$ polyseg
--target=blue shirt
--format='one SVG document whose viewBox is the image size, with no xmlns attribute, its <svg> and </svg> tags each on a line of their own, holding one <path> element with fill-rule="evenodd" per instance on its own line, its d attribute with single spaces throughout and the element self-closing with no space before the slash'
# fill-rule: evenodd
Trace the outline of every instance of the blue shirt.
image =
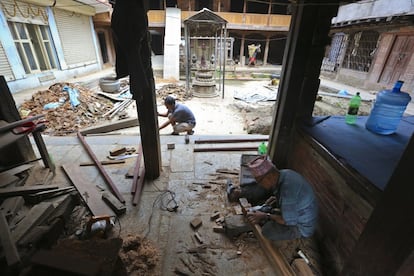
<svg viewBox="0 0 414 276">
<path fill-rule="evenodd" d="M 195 125 L 196 123 L 195 117 L 191 110 L 186 106 L 182 104 L 176 103 L 174 109 L 171 113 L 171 117 L 178 123 L 187 123 Z"/>
<path fill-rule="evenodd" d="M 318 208 L 315 195 L 312 188 L 306 179 L 298 173 L 289 169 L 281 169 L 277 187 L 273 192 L 276 196 L 279 191 L 279 204 L 283 218 L 286 224 L 292 226 L 296 225 L 303 236 L 308 237 L 312 235 L 315 229 L 318 215 Z"/>
</svg>

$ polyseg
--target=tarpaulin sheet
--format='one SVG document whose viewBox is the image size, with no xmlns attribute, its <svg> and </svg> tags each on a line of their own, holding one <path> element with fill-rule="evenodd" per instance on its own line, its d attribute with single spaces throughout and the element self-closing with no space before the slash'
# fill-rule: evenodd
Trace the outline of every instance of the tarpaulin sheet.
<svg viewBox="0 0 414 276">
<path fill-rule="evenodd" d="M 323 120 L 323 117 L 314 117 L 315 124 L 303 126 L 303 129 L 330 151 L 329 152 L 345 164 L 349 165 L 370 181 L 381 190 L 384 190 L 402 155 L 408 142 L 414 131 L 414 116 L 403 117 L 397 129 L 396 133 L 389 135 L 381 135 L 373 133 L 365 128 L 365 123 L 368 117 L 364 116 L 358 117 L 356 124 L 352 125 L 345 123 L 344 116 L 331 116 Z"/>
</svg>

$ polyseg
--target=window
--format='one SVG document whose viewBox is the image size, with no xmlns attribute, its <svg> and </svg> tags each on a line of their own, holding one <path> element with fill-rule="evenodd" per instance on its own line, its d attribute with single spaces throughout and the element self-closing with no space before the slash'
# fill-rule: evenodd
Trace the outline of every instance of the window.
<svg viewBox="0 0 414 276">
<path fill-rule="evenodd" d="M 57 68 L 56 58 L 56 54 L 52 44 L 50 32 L 48 26 L 42 25 L 28 24 L 16 22 L 10 22 L 9 20 L 8 24 L 16 47 L 20 57 L 26 73 L 28 74 L 41 72 Z"/>
<path fill-rule="evenodd" d="M 372 63 L 372 59 L 374 55 L 375 51 L 377 47 L 377 42 L 379 37 L 379 33 L 372 31 L 364 31 L 355 33 L 351 36 L 345 56 L 342 67 L 345 68 L 363 72 L 368 72 Z"/>
</svg>

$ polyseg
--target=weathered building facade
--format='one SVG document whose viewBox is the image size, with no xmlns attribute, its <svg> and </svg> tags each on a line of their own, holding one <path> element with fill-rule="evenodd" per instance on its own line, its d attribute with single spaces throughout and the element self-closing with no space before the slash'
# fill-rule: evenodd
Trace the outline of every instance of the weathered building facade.
<svg viewBox="0 0 414 276">
<path fill-rule="evenodd" d="M 391 87 L 398 79 L 405 82 L 403 90 L 409 92 L 414 91 L 414 24 L 414 6 L 410 0 L 387 1 L 383 0 L 375 1 L 362 1 L 341 6 L 336 17 L 332 21 L 331 34 L 332 42 L 326 53 L 322 68 L 323 73 L 329 75 L 337 80 L 357 86 L 375 90 Z"/>
<path fill-rule="evenodd" d="M 98 50 L 99 46 L 93 25 L 92 16 L 99 12 L 103 12 L 110 9 L 110 5 L 94 1 L 84 1 L 85 3 L 70 0 L 66 1 L 57 1 L 40 0 L 20 1 L 2 0 L 0 7 L 0 34 L 1 38 L 0 49 L 0 75 L 4 75 L 12 92 L 16 92 L 26 89 L 44 86 L 76 76 L 102 70 L 102 58 Z"/>
</svg>

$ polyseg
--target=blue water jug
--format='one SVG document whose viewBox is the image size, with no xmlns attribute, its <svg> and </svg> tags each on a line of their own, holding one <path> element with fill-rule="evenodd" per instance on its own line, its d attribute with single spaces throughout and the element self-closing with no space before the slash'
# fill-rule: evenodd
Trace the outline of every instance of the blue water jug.
<svg viewBox="0 0 414 276">
<path fill-rule="evenodd" d="M 408 104 L 412 100 L 409 94 L 400 90 L 404 82 L 402 81 L 397 81 L 392 90 L 383 90 L 378 93 L 374 105 L 368 118 L 366 124 L 366 128 L 371 131 L 378 134 L 387 135 L 391 134 L 395 132 Z"/>
</svg>

